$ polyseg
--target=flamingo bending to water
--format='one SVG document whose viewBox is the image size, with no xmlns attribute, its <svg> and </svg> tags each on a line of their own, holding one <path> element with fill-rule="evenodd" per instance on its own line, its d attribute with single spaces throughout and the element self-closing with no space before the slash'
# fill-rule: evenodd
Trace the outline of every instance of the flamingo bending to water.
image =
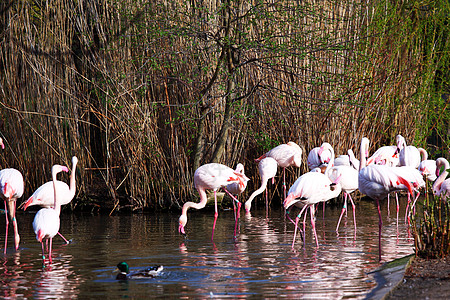
<svg viewBox="0 0 450 300">
<path fill-rule="evenodd" d="M 210 163 L 201 166 L 194 172 L 194 184 L 200 195 L 200 203 L 186 202 L 183 206 L 181 215 L 179 218 L 179 231 L 181 234 L 185 234 L 185 226 L 187 222 L 187 210 L 190 208 L 201 209 L 205 207 L 207 200 L 206 190 L 209 189 L 214 191 L 215 207 L 215 217 L 213 227 L 212 235 L 211 239 L 213 239 L 215 226 L 218 214 L 216 193 L 219 188 L 224 188 L 234 181 L 242 186 L 244 186 L 249 179 L 245 175 L 230 168 L 222 164 L 216 163 Z"/>
<path fill-rule="evenodd" d="M 278 164 L 283 170 L 283 182 L 284 198 L 286 198 L 286 191 L 285 172 L 285 168 L 291 166 L 300 167 L 302 160 L 302 149 L 294 142 L 290 141 L 286 144 L 282 144 L 272 149 L 254 161 L 258 162 L 267 157 L 271 157 L 276 160 Z"/>
<path fill-rule="evenodd" d="M 15 250 L 18 250 L 20 239 L 18 227 L 16 217 L 16 203 L 17 199 L 23 195 L 24 187 L 24 182 L 22 174 L 18 170 L 11 168 L 0 170 L 0 195 L 4 200 L 6 220 L 5 244 L 4 248 L 4 252 L 6 255 L 8 232 L 9 222 L 11 221 L 13 225 L 14 231 L 14 240 Z"/>
<path fill-rule="evenodd" d="M 258 167 L 259 173 L 261 180 L 261 185 L 258 189 L 253 192 L 249 198 L 245 203 L 245 209 L 247 213 L 250 212 L 252 202 L 255 197 L 260 194 L 266 189 L 266 207 L 268 202 L 268 197 L 266 187 L 267 189 L 267 183 L 269 179 L 273 180 L 276 175 L 277 171 L 277 166 L 278 166 L 277 162 L 274 158 L 270 157 L 265 157 L 259 161 Z"/>
<path fill-rule="evenodd" d="M 341 191 L 341 184 L 331 181 L 326 174 L 333 164 L 334 160 L 334 153 L 333 149 L 329 143 L 325 143 L 320 147 L 322 151 L 330 151 L 331 155 L 325 174 L 317 172 L 309 172 L 304 174 L 298 178 L 289 190 L 287 198 L 284 202 L 284 206 L 286 210 L 294 204 L 302 210 L 296 218 L 294 236 L 292 247 L 294 247 L 298 224 L 299 219 L 302 213 L 309 207 L 311 215 L 311 222 L 316 242 L 316 246 L 319 246 L 315 228 L 314 211 L 314 204 L 327 201 L 338 196 Z M 305 229 L 305 219 L 302 223 Z"/>
<path fill-rule="evenodd" d="M 53 208 L 43 208 L 38 211 L 35 216 L 33 223 L 33 229 L 36 235 L 36 239 L 41 243 L 42 251 L 42 256 L 45 261 L 44 240 L 45 239 L 49 240 L 48 251 L 48 258 L 50 263 L 52 263 L 52 238 L 58 233 L 60 226 L 60 212 L 61 208 L 60 197 L 60 191 L 56 184 L 57 180 L 56 177 L 61 171 L 68 172 L 68 168 L 64 166 L 58 165 L 54 165 L 52 168 L 52 177 L 54 196 L 54 201 Z"/>
</svg>

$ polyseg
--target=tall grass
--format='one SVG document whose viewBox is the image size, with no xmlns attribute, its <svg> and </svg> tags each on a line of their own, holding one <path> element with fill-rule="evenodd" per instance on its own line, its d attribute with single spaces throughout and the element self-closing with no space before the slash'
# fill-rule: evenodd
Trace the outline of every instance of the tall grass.
<svg viewBox="0 0 450 300">
<path fill-rule="evenodd" d="M 181 1 L 56 0 L 52 1 L 3 1 L 0 5 L 1 19 L 0 30 L 1 118 L 0 131 L 8 147 L 0 157 L 1 166 L 17 167 L 24 175 L 27 195 L 49 178 L 52 163 L 68 163 L 75 153 L 80 161 L 77 198 L 73 205 L 94 205 L 111 210 L 127 206 L 134 209 L 179 206 L 194 194 L 192 177 L 197 165 L 216 160 L 232 167 L 243 161 L 251 179 L 250 192 L 259 181 L 253 159 L 278 144 L 293 140 L 303 147 L 305 163 L 308 151 L 325 141 L 332 143 L 338 154 L 357 148 L 362 136 L 368 136 L 375 147 L 393 143 L 396 134 L 401 133 L 409 142 L 424 146 L 430 141 L 435 144 L 434 153 L 442 153 L 449 146 L 447 100 L 441 96 L 448 92 L 448 18 L 449 6 L 446 1 L 431 1 L 426 5 L 418 1 L 253 1 Z M 289 170 L 287 179 L 291 182 L 307 168 L 304 163 L 300 170 Z"/>
</svg>

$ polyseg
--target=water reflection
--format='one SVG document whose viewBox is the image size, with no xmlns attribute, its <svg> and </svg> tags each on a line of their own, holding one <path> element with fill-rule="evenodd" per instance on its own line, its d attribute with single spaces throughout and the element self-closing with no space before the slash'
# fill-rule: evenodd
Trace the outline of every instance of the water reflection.
<svg viewBox="0 0 450 300">
<path fill-rule="evenodd" d="M 352 212 L 343 218 L 338 236 L 335 229 L 342 207 L 327 207 L 324 217 L 320 208 L 317 213 L 317 233 L 319 237 L 319 248 L 315 247 L 314 236 L 310 234 L 311 226 L 307 224 L 306 243 L 297 242 L 295 248 L 291 249 L 294 225 L 285 219 L 283 210 L 261 208 L 252 210 L 251 214 L 242 214 L 238 224 L 236 237 L 234 236 L 235 220 L 233 210 L 222 211 L 217 221 L 214 243 L 210 240 L 213 220 L 209 211 L 192 213 L 186 239 L 177 232 L 178 213 L 143 214 L 108 216 L 77 214 L 62 214 L 61 219 L 61 231 L 74 242 L 65 246 L 60 238 L 54 241 L 54 264 L 44 267 L 40 255 L 40 244 L 36 241 L 31 225 L 34 214 L 23 214 L 19 216 L 22 240 L 20 252 L 8 251 L 8 255 L 0 257 L 0 298 L 67 298 L 75 296 L 81 298 L 103 297 L 110 298 L 126 297 L 141 298 L 152 296 L 186 298 L 207 298 L 214 296 L 221 298 L 283 297 L 291 299 L 308 298 L 363 298 L 377 283 L 367 274 L 379 266 L 378 257 L 378 214 L 373 202 L 359 201 L 357 205 L 357 230 L 355 239 Z M 384 262 L 413 253 L 413 240 L 408 236 L 406 223 L 398 223 L 399 235 L 396 228 L 396 207 L 392 205 L 391 217 L 387 217 L 387 210 L 383 210 L 382 254 Z M 132 268 L 140 269 L 161 263 L 165 270 L 159 278 L 121 282 L 116 281 L 113 271 L 119 261 L 127 261 Z M 401 208 L 400 212 L 402 217 L 405 210 Z"/>
</svg>

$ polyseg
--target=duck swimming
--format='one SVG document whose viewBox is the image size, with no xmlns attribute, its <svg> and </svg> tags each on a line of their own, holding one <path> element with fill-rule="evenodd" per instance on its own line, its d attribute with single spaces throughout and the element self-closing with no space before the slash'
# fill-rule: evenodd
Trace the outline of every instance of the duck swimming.
<svg viewBox="0 0 450 300">
<path fill-rule="evenodd" d="M 163 266 L 160 265 L 149 267 L 148 268 L 136 271 L 130 273 L 128 264 L 125 262 L 121 262 L 117 265 L 117 269 L 121 272 L 117 274 L 116 279 L 119 280 L 125 280 L 135 278 L 151 278 L 155 277 L 159 275 L 163 269 Z"/>
</svg>

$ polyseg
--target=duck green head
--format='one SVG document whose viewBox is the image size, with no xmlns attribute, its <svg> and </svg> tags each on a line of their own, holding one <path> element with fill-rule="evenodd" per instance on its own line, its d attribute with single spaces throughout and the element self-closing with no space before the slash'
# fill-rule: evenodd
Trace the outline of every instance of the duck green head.
<svg viewBox="0 0 450 300">
<path fill-rule="evenodd" d="M 127 263 L 125 262 L 120 262 L 117 266 L 117 267 L 121 273 L 122 272 L 128 274 L 129 272 L 129 267 Z"/>
</svg>

